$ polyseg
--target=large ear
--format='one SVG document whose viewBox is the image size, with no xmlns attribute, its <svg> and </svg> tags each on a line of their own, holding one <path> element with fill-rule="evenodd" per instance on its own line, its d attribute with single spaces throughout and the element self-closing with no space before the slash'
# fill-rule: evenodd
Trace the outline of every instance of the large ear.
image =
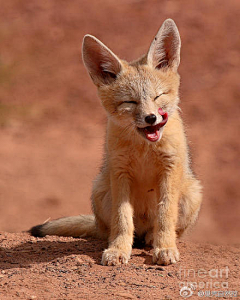
<svg viewBox="0 0 240 300">
<path fill-rule="evenodd" d="M 120 61 L 117 56 L 100 41 L 93 36 L 89 35 L 85 35 L 84 40 L 83 38 L 82 55 L 84 64 L 90 75 L 94 83 L 98 86 L 104 84 L 108 84 L 114 81 L 121 70 L 122 66 Z"/>
<path fill-rule="evenodd" d="M 177 27 L 175 23 L 172 19 L 165 20 L 154 39 L 150 47 L 148 52 L 147 57 L 148 64 L 152 66 L 157 69 L 168 67 L 172 68 L 176 72 L 180 62 L 180 54 L 181 42 L 179 33 Z"/>
</svg>

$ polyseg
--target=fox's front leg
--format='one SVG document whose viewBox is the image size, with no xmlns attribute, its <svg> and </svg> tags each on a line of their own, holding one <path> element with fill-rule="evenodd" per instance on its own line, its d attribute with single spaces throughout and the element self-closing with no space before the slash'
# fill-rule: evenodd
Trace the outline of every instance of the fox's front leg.
<svg viewBox="0 0 240 300">
<path fill-rule="evenodd" d="M 134 227 L 133 222 L 133 210 L 132 206 L 130 202 L 130 189 L 129 182 L 127 178 L 121 176 L 118 180 L 114 175 L 111 178 L 112 206 L 111 225 L 110 231 L 109 246 L 104 252 L 102 258 L 102 265 L 111 265 L 126 264 L 130 257 L 132 248 Z"/>
<path fill-rule="evenodd" d="M 179 196 L 181 188 L 181 170 L 181 166 L 176 166 L 172 170 L 165 175 L 161 180 L 160 187 L 160 194 L 158 203 L 157 214 L 154 226 L 154 240 L 153 245 L 154 249 L 153 256 L 153 262 L 159 264 L 167 265 L 172 263 L 176 263 L 179 259 L 179 253 L 176 244 L 176 227 L 178 216 L 178 208 Z"/>
</svg>

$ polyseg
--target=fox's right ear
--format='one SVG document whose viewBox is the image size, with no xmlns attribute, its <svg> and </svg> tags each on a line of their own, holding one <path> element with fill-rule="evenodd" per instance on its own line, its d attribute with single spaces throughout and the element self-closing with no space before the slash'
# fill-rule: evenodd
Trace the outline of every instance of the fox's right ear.
<svg viewBox="0 0 240 300">
<path fill-rule="evenodd" d="M 122 66 L 121 62 L 115 54 L 103 44 L 103 43 L 93 36 L 89 35 L 85 35 L 83 41 L 82 52 L 82 56 L 84 64 L 90 75 L 94 83 L 98 86 L 104 84 L 108 84 L 114 81 L 121 70 Z"/>
</svg>

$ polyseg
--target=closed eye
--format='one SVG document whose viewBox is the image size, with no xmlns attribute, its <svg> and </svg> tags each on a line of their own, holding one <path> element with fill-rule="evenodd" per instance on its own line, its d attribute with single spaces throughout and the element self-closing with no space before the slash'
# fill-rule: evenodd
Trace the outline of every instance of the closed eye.
<svg viewBox="0 0 240 300">
<path fill-rule="evenodd" d="M 124 101 L 123 103 L 137 104 L 139 104 L 135 101 Z"/>
<path fill-rule="evenodd" d="M 154 101 L 159 98 L 159 97 L 168 93 L 169 92 L 162 92 L 162 93 L 154 98 Z"/>
</svg>

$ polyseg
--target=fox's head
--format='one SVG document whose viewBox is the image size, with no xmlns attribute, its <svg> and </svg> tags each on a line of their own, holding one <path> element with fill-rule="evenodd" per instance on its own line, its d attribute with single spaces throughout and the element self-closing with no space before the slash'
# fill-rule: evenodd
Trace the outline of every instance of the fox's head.
<svg viewBox="0 0 240 300">
<path fill-rule="evenodd" d="M 120 59 L 108 48 L 101 41 L 90 35 L 84 36 L 82 53 L 84 63 L 94 83 L 97 87 L 103 105 L 108 114 L 109 118 L 125 130 L 126 133 L 138 132 L 143 138 L 155 143 L 161 138 L 164 127 L 171 116 L 178 106 L 179 98 L 178 99 L 179 77 L 177 71 L 180 61 L 180 53 L 181 41 L 177 27 L 173 20 L 167 19 L 162 25 L 151 44 L 147 54 L 138 60 L 130 63 Z"/>
</svg>

